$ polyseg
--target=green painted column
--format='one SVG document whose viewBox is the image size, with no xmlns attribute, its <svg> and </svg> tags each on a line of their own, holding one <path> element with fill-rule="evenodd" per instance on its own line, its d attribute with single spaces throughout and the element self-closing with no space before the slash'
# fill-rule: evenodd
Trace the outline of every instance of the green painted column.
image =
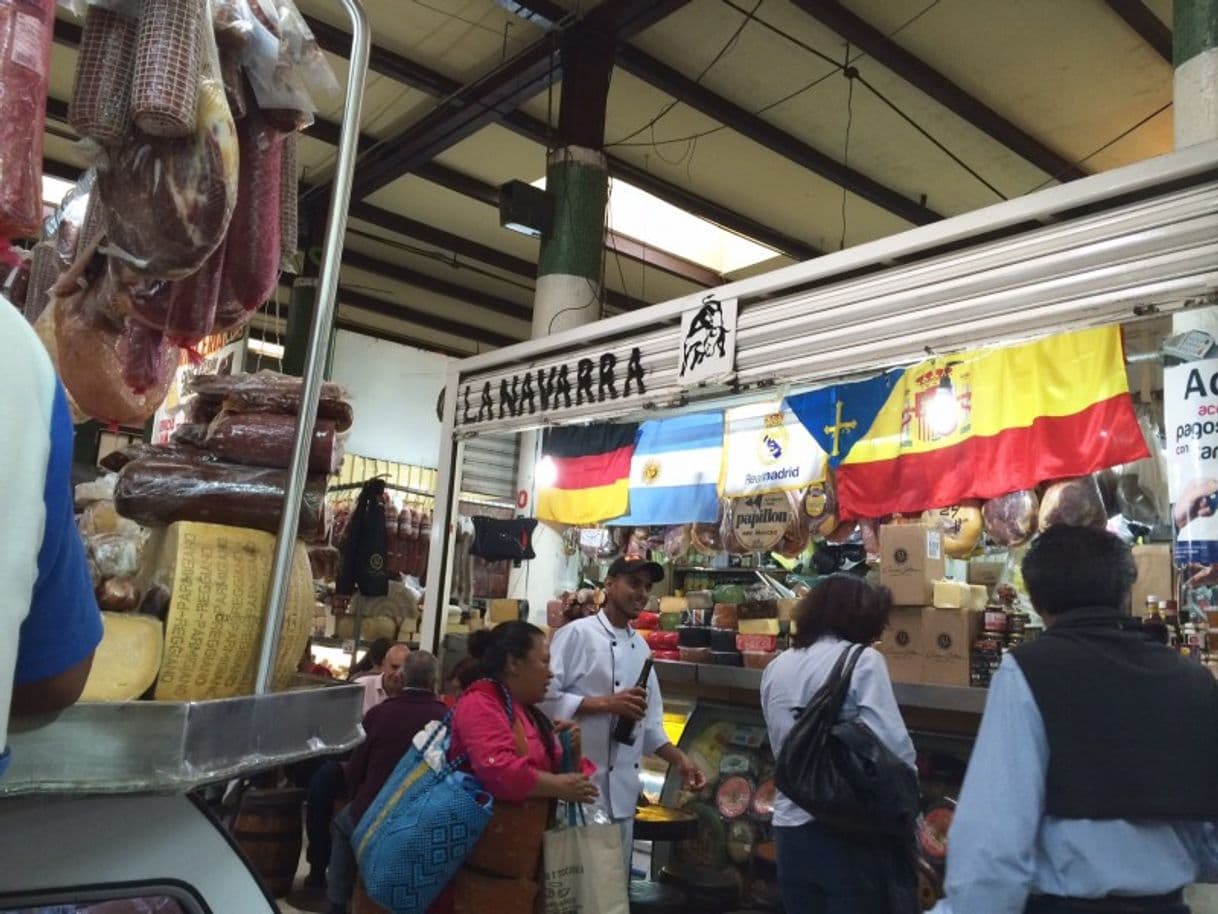
<svg viewBox="0 0 1218 914">
<path fill-rule="evenodd" d="M 1177 149 L 1218 139 L 1218 0 L 1175 0 L 1173 11 L 1174 61 L 1174 121 L 1175 145 Z"/>
<path fill-rule="evenodd" d="M 542 239 L 535 296 L 532 334 L 535 338 L 594 321 L 600 316 L 602 286 L 601 281 L 604 245 L 604 224 L 608 195 L 606 158 L 602 152 L 578 146 L 566 146 L 553 151 L 547 164 L 547 190 L 553 200 L 554 209 L 551 229 Z"/>
<path fill-rule="evenodd" d="M 303 375 L 318 292 L 317 279 L 308 277 L 298 277 L 293 283 L 290 299 L 290 307 L 284 339 L 284 352 L 282 367 L 283 373 L 299 377 Z M 326 380 L 331 377 L 336 327 L 332 325 L 329 332 L 331 336 L 324 373 Z"/>
</svg>

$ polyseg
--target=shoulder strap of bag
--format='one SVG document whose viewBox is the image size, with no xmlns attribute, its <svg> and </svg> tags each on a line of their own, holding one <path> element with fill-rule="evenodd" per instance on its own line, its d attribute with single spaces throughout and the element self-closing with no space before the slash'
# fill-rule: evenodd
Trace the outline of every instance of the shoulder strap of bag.
<svg viewBox="0 0 1218 914">
<path fill-rule="evenodd" d="M 834 689 L 832 700 L 833 714 L 833 720 L 838 719 L 852 680 L 853 672 L 865 646 L 857 644 L 849 644 L 839 657 L 831 677 Z"/>
</svg>

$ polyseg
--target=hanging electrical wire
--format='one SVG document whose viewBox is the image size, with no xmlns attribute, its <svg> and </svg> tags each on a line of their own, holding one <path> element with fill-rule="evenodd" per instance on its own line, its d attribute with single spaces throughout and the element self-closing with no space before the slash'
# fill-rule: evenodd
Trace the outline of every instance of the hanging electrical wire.
<svg viewBox="0 0 1218 914">
<path fill-rule="evenodd" d="M 857 69 L 847 64 L 843 69 L 843 75 L 848 79 L 847 108 L 847 117 L 844 136 L 843 153 L 843 166 L 849 168 L 850 143 L 854 112 L 853 107 L 854 83 L 858 76 Z M 842 226 L 839 250 L 845 250 L 847 235 L 847 207 L 848 193 L 847 189 L 843 184 L 842 189 L 841 212 L 841 222 Z M 850 47 L 847 42 L 845 58 L 849 60 Z"/>
</svg>

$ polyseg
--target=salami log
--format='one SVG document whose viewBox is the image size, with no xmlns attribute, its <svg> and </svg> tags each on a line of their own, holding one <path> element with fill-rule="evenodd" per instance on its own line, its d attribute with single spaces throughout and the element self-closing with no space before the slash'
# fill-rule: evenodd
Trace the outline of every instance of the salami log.
<svg viewBox="0 0 1218 914">
<path fill-rule="evenodd" d="M 221 316 L 220 329 L 227 330 L 241 325 L 274 294 L 278 280 L 281 256 L 280 200 L 284 134 L 271 127 L 260 111 L 254 108 L 237 125 L 240 160 L 236 210 L 228 232 L 218 312 Z"/>
<path fill-rule="evenodd" d="M 278 469 L 246 467 L 207 461 L 187 461 L 160 456 L 151 456 L 129 463 L 120 473 L 115 493 L 115 506 L 121 515 L 148 527 L 160 527 L 182 521 L 193 521 L 256 529 L 274 533 L 278 531 L 288 474 Z M 301 538 L 309 542 L 317 542 L 325 538 L 325 476 L 310 476 L 307 482 L 302 504 L 298 531 Z"/>
<path fill-rule="evenodd" d="M 191 349 L 212 332 L 215 321 L 227 245 L 223 241 L 198 271 L 186 278 L 173 282 L 169 297 L 164 329 L 167 338 L 176 345 Z"/>
<path fill-rule="evenodd" d="M 192 409 L 192 421 L 210 421 L 223 409 L 234 412 L 298 414 L 301 400 L 302 384 L 300 379 L 268 371 L 255 374 L 227 375 L 197 375 L 188 383 L 189 391 L 196 395 L 196 404 Z M 338 384 L 323 383 L 317 419 L 334 421 L 337 432 L 347 432 L 353 421 L 353 411 L 345 396 L 345 392 Z"/>
<path fill-rule="evenodd" d="M 103 144 L 115 143 L 124 136 L 131 123 L 131 92 L 139 27 L 135 19 L 103 7 L 91 5 L 87 10 L 75 75 L 75 81 L 69 112 L 69 121 L 79 134 Z"/>
<path fill-rule="evenodd" d="M 0 236 L 8 238 L 31 237 L 37 234 L 42 218 L 42 169 L 45 116 L 56 0 L 17 0 L 0 4 L 0 110 L 3 114 L 0 124 Z"/>
<path fill-rule="evenodd" d="M 202 0 L 144 0 L 135 52 L 132 106 L 135 123 L 143 133 L 153 136 L 182 138 L 192 135 L 196 124 L 199 100 L 197 91 L 199 86 L 203 53 L 201 29 L 204 5 Z"/>
<path fill-rule="evenodd" d="M 288 415 L 237 413 L 222 412 L 209 426 L 204 445 L 212 453 L 222 460 L 238 464 L 287 469 L 290 464 L 295 437 L 297 417 Z M 342 457 L 334 422 L 330 420 L 321 420 L 316 423 L 307 471 L 311 473 L 332 474 L 340 468 Z M 396 535 L 396 516 L 394 530 Z"/>
</svg>

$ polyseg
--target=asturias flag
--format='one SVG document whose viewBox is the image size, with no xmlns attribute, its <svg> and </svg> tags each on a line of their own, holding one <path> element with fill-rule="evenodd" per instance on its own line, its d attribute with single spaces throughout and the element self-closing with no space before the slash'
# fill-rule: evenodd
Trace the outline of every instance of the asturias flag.
<svg viewBox="0 0 1218 914">
<path fill-rule="evenodd" d="M 787 397 L 785 401 L 807 430 L 827 453 L 829 466 L 836 469 L 847 456 L 855 443 L 866 437 L 876 417 L 903 376 L 904 371 L 894 370 L 866 380 L 835 385 L 806 393 Z"/>
<path fill-rule="evenodd" d="M 592 524 L 618 517 L 626 512 L 628 505 L 628 481 L 638 425 L 632 424 L 601 424 L 583 427 L 560 427 L 547 430 L 543 439 L 542 454 L 553 461 L 556 472 L 552 486 L 538 490 L 536 515 L 539 520 L 570 525 Z"/>
<path fill-rule="evenodd" d="M 934 358 L 907 369 L 889 395 L 863 440 L 855 442 L 834 476 L 844 517 L 874 517 L 956 504 L 967 497 L 984 499 L 1035 486 L 1045 480 L 1082 475 L 1149 456 L 1129 394 L 1120 330 L 1114 326 L 1067 333 L 1008 348 L 970 351 Z"/>
<path fill-rule="evenodd" d="M 718 484 L 722 460 L 724 420 L 722 413 L 703 413 L 645 422 L 640 426 L 631 464 L 629 488 L 629 514 L 613 523 L 634 526 L 716 522 L 719 517 Z"/>
</svg>

